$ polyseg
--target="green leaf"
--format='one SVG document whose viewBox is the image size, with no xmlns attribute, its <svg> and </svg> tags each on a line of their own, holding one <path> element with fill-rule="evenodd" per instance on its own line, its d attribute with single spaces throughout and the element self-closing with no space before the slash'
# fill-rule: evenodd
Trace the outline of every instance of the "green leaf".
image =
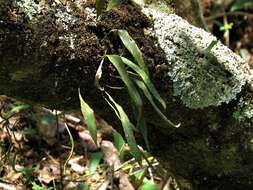
<svg viewBox="0 0 253 190">
<path fill-rule="evenodd" d="M 105 0 L 96 0 L 96 6 L 97 14 L 97 18 L 100 14 L 101 15 L 102 12 L 106 4 Z"/>
<path fill-rule="evenodd" d="M 125 143 L 124 139 L 123 138 L 117 131 L 114 131 L 114 135 L 113 133 L 114 139 L 114 144 L 119 153 L 120 159 L 123 160 L 124 158 L 124 151 L 122 151 L 124 147 Z"/>
<path fill-rule="evenodd" d="M 150 180 L 145 180 L 141 186 L 140 186 L 139 190 L 159 190 L 160 189 L 159 186 L 152 181 Z"/>
<path fill-rule="evenodd" d="M 33 128 L 29 128 L 24 130 L 21 132 L 22 135 L 32 137 L 36 137 L 38 134 L 38 129 L 37 128 L 35 129 Z"/>
<path fill-rule="evenodd" d="M 164 109 L 166 109 L 166 105 L 165 101 L 161 98 L 158 92 L 155 87 L 151 81 L 149 77 L 145 72 L 144 70 L 143 70 L 134 63 L 126 58 L 122 57 L 121 56 L 122 61 L 128 66 L 134 70 L 142 79 L 145 84 L 148 88 L 151 93 L 158 102 L 162 105 Z"/>
<path fill-rule="evenodd" d="M 121 134 L 116 131 L 115 130 L 113 134 L 114 138 L 114 144 L 117 150 L 120 152 L 125 143 L 124 139 L 122 139 L 124 138 L 120 135 Z"/>
<path fill-rule="evenodd" d="M 41 124 L 45 126 L 48 126 L 54 123 L 55 121 L 55 116 L 51 114 L 46 114 L 42 115 L 39 119 Z"/>
<path fill-rule="evenodd" d="M 253 1 L 251 0 L 236 0 L 238 1 L 234 1 L 234 2 L 230 8 L 230 12 L 237 11 L 241 10 L 245 8 L 249 9 L 253 9 Z"/>
<path fill-rule="evenodd" d="M 27 176 L 32 176 L 33 172 L 34 172 L 34 168 L 30 167 L 22 167 L 24 168 L 17 169 L 17 171 L 22 173 L 23 174 Z"/>
<path fill-rule="evenodd" d="M 28 104 L 20 103 L 22 102 L 17 102 L 15 107 L 12 108 L 10 112 L 13 113 L 17 113 L 23 110 L 25 110 L 29 108 L 30 106 Z"/>
<path fill-rule="evenodd" d="M 129 94 L 136 106 L 138 108 L 142 107 L 142 100 L 136 88 L 130 79 L 127 72 L 125 68 L 124 62 L 122 60 L 120 56 L 116 55 L 107 55 L 107 56 L 110 61 L 114 66 L 117 70 L 122 80 L 125 84 L 127 87 Z"/>
<path fill-rule="evenodd" d="M 141 153 L 139 149 L 134 136 L 133 131 L 134 126 L 133 125 L 130 121 L 128 117 L 121 106 L 115 102 L 113 98 L 106 92 L 105 93 L 108 97 L 111 102 L 112 102 L 119 114 L 121 123 L 124 131 L 127 142 L 131 150 L 131 152 L 134 157 L 137 161 L 141 161 Z"/>
<path fill-rule="evenodd" d="M 89 166 L 89 171 L 90 173 L 94 173 L 96 170 L 103 156 L 104 155 L 100 152 L 95 152 L 97 153 L 93 153 L 92 152 L 91 157 L 89 161 L 89 165 L 88 168 Z"/>
<path fill-rule="evenodd" d="M 139 127 L 141 133 L 144 139 L 147 150 L 150 151 L 150 148 L 148 138 L 148 130 L 145 119 L 144 117 L 141 117 Z"/>
<path fill-rule="evenodd" d="M 142 110 L 143 104 L 141 97 L 138 91 L 131 80 L 126 70 L 125 65 L 120 56 L 116 55 L 107 55 L 107 56 L 110 61 L 114 66 L 117 70 L 121 78 L 121 79 L 125 84 L 127 86 L 128 92 L 134 104 L 135 112 L 137 109 L 137 126 L 139 126 L 140 121 L 143 116 Z"/>
<path fill-rule="evenodd" d="M 44 187 L 39 185 L 34 182 L 32 183 L 33 187 L 32 185 L 32 190 L 51 190 L 54 188 L 50 187 Z"/>
<path fill-rule="evenodd" d="M 155 110 L 158 114 L 168 125 L 169 126 L 175 127 L 179 127 L 180 125 L 181 124 L 176 125 L 174 124 L 169 120 L 167 118 L 160 110 L 157 106 L 153 100 L 152 96 L 145 85 L 142 81 L 136 79 L 135 81 L 136 83 L 143 92 L 144 94 L 147 98 Z"/>
<path fill-rule="evenodd" d="M 84 117 L 86 125 L 87 125 L 88 129 L 93 140 L 96 145 L 97 145 L 97 134 L 96 121 L 95 117 L 94 112 L 89 106 L 83 99 L 80 92 L 80 88 L 79 91 L 79 96 L 81 108 L 81 111 Z"/>
<path fill-rule="evenodd" d="M 118 30 L 118 33 L 120 38 L 124 45 L 132 55 L 133 56 L 135 60 L 148 76 L 149 76 L 148 68 L 144 62 L 144 60 L 141 52 L 136 43 L 128 33 L 126 30 Z"/>
<path fill-rule="evenodd" d="M 220 26 L 220 31 L 227 31 L 231 30 L 234 24 L 235 23 L 229 23 L 227 24 L 222 25 L 224 26 Z"/>
<path fill-rule="evenodd" d="M 210 53 L 214 46 L 218 44 L 219 40 L 213 40 L 204 51 L 204 53 Z"/>
<path fill-rule="evenodd" d="M 79 183 L 76 188 L 75 190 L 89 190 L 90 188 L 90 186 L 84 183 Z"/>
<path fill-rule="evenodd" d="M 121 0 L 110 0 L 108 4 L 107 9 L 108 11 L 116 7 L 117 5 L 118 7 L 118 5 L 120 1 Z"/>
</svg>

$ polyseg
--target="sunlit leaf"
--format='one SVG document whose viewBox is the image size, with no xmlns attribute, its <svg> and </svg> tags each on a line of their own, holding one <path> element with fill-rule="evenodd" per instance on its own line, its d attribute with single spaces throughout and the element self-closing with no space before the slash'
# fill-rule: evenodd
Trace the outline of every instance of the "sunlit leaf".
<svg viewBox="0 0 253 190">
<path fill-rule="evenodd" d="M 104 155 L 100 152 L 96 152 L 91 154 L 91 158 L 89 160 L 89 164 L 88 168 L 89 166 L 89 171 L 90 173 L 94 173 L 96 170 L 103 156 Z"/>
<path fill-rule="evenodd" d="M 148 69 L 145 63 L 141 52 L 136 43 L 128 33 L 126 30 L 118 30 L 118 32 L 119 36 L 122 41 L 124 45 L 132 55 L 133 56 L 135 60 L 148 76 L 149 74 Z"/>
<path fill-rule="evenodd" d="M 13 113 L 17 113 L 23 110 L 25 110 L 29 108 L 30 106 L 27 104 L 22 103 L 18 102 L 15 107 L 12 108 L 10 112 Z"/>
<path fill-rule="evenodd" d="M 101 61 L 99 66 L 96 72 L 95 79 L 95 85 L 99 90 L 103 91 L 104 89 L 99 83 L 100 80 L 102 76 L 103 71 L 102 73 L 103 62 L 104 64 L 104 59 L 103 57 L 102 61 Z"/>
<path fill-rule="evenodd" d="M 140 95 L 138 91 L 131 80 L 126 70 L 125 65 L 120 56 L 116 55 L 107 55 L 107 56 L 110 61 L 114 66 L 117 70 L 121 78 L 121 79 L 125 84 L 128 90 L 128 92 L 134 104 L 136 110 L 134 111 L 137 111 L 137 126 L 139 125 L 141 118 L 142 117 L 143 117 L 142 109 L 143 103 Z"/>
<path fill-rule="evenodd" d="M 135 81 L 136 83 L 143 92 L 144 94 L 147 98 L 155 110 L 158 114 L 168 125 L 169 126 L 175 127 L 179 127 L 180 125 L 181 124 L 176 125 L 174 124 L 169 120 L 167 118 L 160 110 L 157 106 L 153 100 L 153 99 L 150 93 L 145 85 L 142 81 L 136 79 Z"/>
<path fill-rule="evenodd" d="M 158 92 L 155 87 L 151 81 L 149 77 L 144 71 L 145 70 L 143 70 L 134 63 L 128 59 L 123 57 L 121 57 L 122 61 L 128 66 L 134 70 L 142 79 L 145 84 L 148 88 L 151 93 L 158 102 L 162 105 L 164 109 L 166 109 L 166 105 L 165 101 L 161 98 Z"/>
<path fill-rule="evenodd" d="M 96 4 L 97 16 L 99 16 L 102 12 L 106 4 L 105 0 L 96 0 Z"/>
<path fill-rule="evenodd" d="M 222 25 L 224 26 L 220 26 L 220 31 L 227 31 L 231 30 L 234 24 L 235 23 L 229 23 L 227 24 Z"/>
<path fill-rule="evenodd" d="M 150 180 L 145 180 L 141 186 L 140 186 L 139 190 L 159 190 L 160 189 L 159 186 L 152 181 Z"/>
<path fill-rule="evenodd" d="M 143 181 L 146 175 L 147 175 L 147 172 L 148 168 L 146 167 L 144 167 L 134 172 L 129 174 L 129 177 L 133 185 L 134 184 L 136 185 L 134 186 L 139 186 L 143 184 Z"/>
<path fill-rule="evenodd" d="M 119 153 L 120 159 L 123 160 L 124 156 L 124 151 L 122 151 L 124 147 L 125 143 L 125 142 L 122 136 L 116 131 L 115 130 L 113 135 L 114 137 L 114 144 Z"/>
<path fill-rule="evenodd" d="M 133 131 L 134 126 L 133 125 L 130 121 L 127 115 L 124 111 L 122 107 L 117 103 L 114 100 L 107 92 L 105 92 L 107 96 L 112 103 L 115 107 L 117 110 L 119 114 L 121 123 L 124 131 L 127 142 L 131 150 L 131 152 L 134 157 L 137 161 L 140 161 L 141 159 L 141 154 L 137 144 L 134 136 Z"/>
<path fill-rule="evenodd" d="M 34 182 L 32 184 L 32 190 L 53 190 L 53 188 L 52 187 L 48 187 L 42 186 L 39 185 Z"/>
<path fill-rule="evenodd" d="M 122 60 L 120 56 L 116 55 L 107 55 L 107 56 L 110 61 L 114 66 L 117 70 L 122 80 L 125 84 L 127 87 L 129 94 L 131 97 L 133 101 L 137 107 L 141 107 L 142 105 L 142 101 L 140 96 L 137 90 L 132 82 L 129 77 L 128 73 L 126 72 L 125 65 Z"/>
<path fill-rule="evenodd" d="M 108 10 L 110 10 L 114 8 L 119 4 L 120 0 L 111 0 L 108 2 L 107 9 Z"/>
<path fill-rule="evenodd" d="M 86 125 L 87 125 L 88 129 L 93 140 L 96 145 L 97 145 L 97 134 L 96 121 L 95 117 L 94 112 L 89 106 L 83 99 L 81 95 L 80 90 L 79 91 L 79 96 L 81 108 L 81 111 L 84 117 Z"/>
</svg>

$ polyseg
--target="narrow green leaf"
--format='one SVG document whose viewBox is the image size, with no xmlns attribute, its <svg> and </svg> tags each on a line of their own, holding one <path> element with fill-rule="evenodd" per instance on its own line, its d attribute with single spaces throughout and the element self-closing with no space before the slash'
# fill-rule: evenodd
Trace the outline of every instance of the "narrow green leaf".
<svg viewBox="0 0 253 190">
<path fill-rule="evenodd" d="M 139 127 L 141 133 L 145 142 L 146 147 L 149 152 L 150 150 L 150 148 L 148 138 L 148 130 L 145 119 L 144 117 L 141 117 Z"/>
<path fill-rule="evenodd" d="M 137 128 L 138 128 L 141 122 L 141 120 L 143 117 L 143 103 L 140 95 L 138 91 L 133 83 L 130 78 L 126 70 L 125 65 L 120 56 L 116 55 L 107 55 L 107 56 L 110 61 L 115 67 L 119 73 L 120 76 L 122 80 L 125 84 L 127 86 L 128 92 L 134 104 L 134 111 L 136 112 L 137 116 Z"/>
<path fill-rule="evenodd" d="M 204 51 L 204 53 L 210 53 L 214 46 L 218 44 L 219 40 L 213 40 Z"/>
<path fill-rule="evenodd" d="M 152 181 L 150 180 L 145 180 L 139 189 L 140 190 L 159 190 L 160 189 L 158 185 Z"/>
<path fill-rule="evenodd" d="M 117 131 L 114 131 L 114 135 L 113 133 L 114 139 L 114 144 L 119 153 L 119 156 L 122 161 L 124 158 L 124 151 L 122 151 L 124 147 L 125 143 L 124 139 L 123 138 Z"/>
<path fill-rule="evenodd" d="M 76 188 L 75 190 L 89 190 L 90 188 L 90 186 L 84 183 L 79 183 Z"/>
<path fill-rule="evenodd" d="M 134 136 L 133 131 L 134 126 L 133 125 L 130 121 L 128 117 L 121 106 L 117 103 L 114 100 L 107 92 L 105 92 L 109 99 L 113 104 L 116 108 L 119 114 L 121 122 L 125 135 L 127 141 L 129 146 L 130 147 L 132 151 L 131 152 L 134 157 L 137 161 L 141 161 L 141 154 L 137 144 Z"/>
<path fill-rule="evenodd" d="M 27 104 L 22 103 L 18 102 L 15 107 L 12 108 L 10 112 L 13 113 L 17 113 L 23 110 L 25 110 L 29 108 L 30 106 Z"/>
<path fill-rule="evenodd" d="M 89 172 L 91 173 L 95 172 L 103 156 L 104 155 L 100 152 L 95 152 L 97 153 L 93 153 L 92 152 L 91 157 L 89 161 Z"/>
<path fill-rule="evenodd" d="M 244 9 L 244 8 L 251 9 L 253 8 L 253 1 L 251 0 L 235 0 L 230 8 L 230 12 L 237 11 Z"/>
<path fill-rule="evenodd" d="M 136 88 L 130 79 L 127 72 L 126 71 L 125 66 L 120 56 L 116 55 L 107 55 L 107 56 L 111 63 L 112 63 L 119 73 L 120 77 L 127 87 L 129 94 L 131 97 L 137 108 L 138 107 L 142 107 L 142 100 Z"/>
<path fill-rule="evenodd" d="M 97 13 L 97 17 L 101 14 L 106 4 L 105 0 L 96 0 L 96 7 Z"/>
<path fill-rule="evenodd" d="M 149 76 L 148 68 L 147 67 L 145 63 L 141 52 L 136 43 L 128 33 L 126 30 L 118 30 L 118 33 L 120 38 L 124 45 L 132 55 L 133 56 L 135 60 L 148 76 Z"/>
<path fill-rule="evenodd" d="M 104 59 L 103 57 L 102 61 L 101 61 L 99 66 L 96 72 L 95 79 L 95 85 L 99 90 L 103 91 L 104 89 L 99 83 L 100 80 L 102 76 L 103 71 L 102 73 L 103 62 L 104 64 Z"/>
<path fill-rule="evenodd" d="M 148 88 L 151 93 L 158 102 L 162 105 L 165 110 L 166 108 L 166 104 L 165 102 L 161 97 L 155 87 L 151 81 L 149 77 L 144 71 L 145 70 L 143 70 L 134 63 L 128 59 L 123 57 L 121 57 L 122 61 L 128 66 L 134 70 L 142 79 L 145 84 Z"/>
<path fill-rule="evenodd" d="M 96 121 L 95 117 L 94 112 L 89 106 L 83 99 L 80 92 L 80 88 L 79 91 L 79 96 L 81 108 L 81 111 L 84 117 L 86 125 L 87 125 L 88 129 L 93 140 L 96 145 L 97 143 L 97 134 Z"/>
<path fill-rule="evenodd" d="M 53 190 L 53 188 L 51 187 L 41 186 L 37 184 L 35 183 L 37 182 L 32 182 L 32 190 Z"/>
<path fill-rule="evenodd" d="M 158 114 L 168 125 L 169 126 L 175 127 L 179 127 L 180 125 L 181 124 L 176 125 L 174 124 L 169 120 L 167 118 L 160 110 L 157 106 L 153 100 L 153 99 L 150 93 L 145 85 L 142 81 L 136 79 L 135 81 L 136 83 L 143 92 L 144 94 L 147 98 L 155 110 Z"/>
<path fill-rule="evenodd" d="M 114 131 L 114 135 L 113 133 L 114 139 L 114 144 L 117 150 L 120 152 L 122 148 L 125 143 L 125 142 L 123 138 L 117 131 Z"/>
<path fill-rule="evenodd" d="M 118 7 L 118 5 L 120 1 L 121 0 L 110 0 L 108 3 L 107 9 L 108 11 L 116 7 L 117 5 Z"/>
</svg>

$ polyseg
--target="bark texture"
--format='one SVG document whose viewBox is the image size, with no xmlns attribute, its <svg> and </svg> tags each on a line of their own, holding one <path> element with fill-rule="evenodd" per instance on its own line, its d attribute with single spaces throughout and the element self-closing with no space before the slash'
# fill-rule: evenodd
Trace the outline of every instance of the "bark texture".
<svg viewBox="0 0 253 190">
<path fill-rule="evenodd" d="M 185 185 L 185 189 L 228 189 L 252 188 L 253 166 L 252 158 L 253 154 L 253 125 L 252 121 L 253 113 L 253 104 L 251 86 L 252 81 L 250 72 L 246 63 L 219 42 L 209 49 L 211 43 L 216 40 L 213 36 L 200 29 L 196 28 L 178 16 L 160 12 L 162 6 L 153 4 L 148 7 L 140 7 L 128 1 L 123 1 L 118 7 L 111 11 L 105 12 L 97 19 L 93 1 L 76 0 L 72 1 L 61 0 L 43 1 L 27 0 L 11 1 L 0 0 L 0 93 L 46 106 L 69 110 L 79 108 L 77 89 L 80 87 L 84 97 L 92 107 L 104 117 L 110 119 L 111 113 L 94 85 L 94 77 L 104 52 L 124 55 L 131 58 L 130 54 L 122 44 L 114 29 L 126 29 L 136 41 L 142 51 L 153 81 L 168 105 L 167 115 L 171 120 L 182 124 L 180 128 L 172 130 L 164 128 L 161 119 L 147 106 L 146 114 L 150 124 L 150 140 L 156 139 L 152 144 L 154 154 L 158 155 L 167 167 L 171 166 L 176 174 L 190 182 L 190 186 Z M 102 85 L 108 88 L 117 100 L 126 110 L 130 110 L 127 92 L 123 90 L 111 90 L 107 86 L 123 85 L 114 75 L 117 75 L 114 68 L 107 62 L 103 69 Z"/>
</svg>

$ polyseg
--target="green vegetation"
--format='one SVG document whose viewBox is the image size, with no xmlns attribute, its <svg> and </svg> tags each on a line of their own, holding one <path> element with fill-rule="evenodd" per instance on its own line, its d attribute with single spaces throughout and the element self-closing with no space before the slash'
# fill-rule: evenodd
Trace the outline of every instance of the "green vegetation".
<svg viewBox="0 0 253 190">
<path fill-rule="evenodd" d="M 190 24 L 176 14 L 168 14 L 167 2 L 176 2 L 168 0 L 131 0 L 138 5 L 129 1 L 112 0 L 78 1 L 11 0 L 0 4 L 0 16 L 2 6 L 9 8 L 0 20 L 0 30 L 4 33 L 3 49 L 10 49 L 1 67 L 1 81 L 9 94 L 14 96 L 16 90 L 27 100 L 35 100 L 45 106 L 31 105 L 0 95 L 0 189 L 25 188 L 35 190 L 70 190 L 121 189 L 122 185 L 128 190 L 173 190 L 232 189 L 252 187 L 253 125 L 253 101 L 250 77 L 245 62 L 220 43 L 221 36 L 226 44 L 240 52 L 244 51 L 244 58 L 253 61 L 250 43 L 252 27 L 249 23 L 251 14 L 243 11 L 253 8 L 250 0 L 232 0 L 225 9 L 222 4 L 222 14 L 214 15 L 210 20 L 215 23 L 217 38 L 201 29 Z M 240 32 L 244 40 L 234 42 L 228 37 L 233 31 L 237 37 Z M 199 0 L 184 1 L 185 4 L 195 1 L 194 7 L 200 11 Z M 64 106 L 68 104 L 79 111 L 66 111 Z M 183 126 L 177 129 L 180 124 L 175 124 L 170 120 L 181 121 Z M 38 53 L 29 54 L 33 48 L 39 47 Z M 37 31 L 33 24 L 44 26 Z M 213 31 L 212 24 L 208 23 L 208 28 Z M 217 5 L 215 1 L 210 0 L 211 5 Z M 66 103 L 57 108 L 59 102 Z M 17 54 L 21 61 L 15 61 Z M 50 80 L 45 83 L 41 78 Z M 14 39 L 19 39 L 17 46 Z M 48 100 L 47 106 L 42 103 Z M 91 84 L 95 77 L 95 85 Z"/>
<path fill-rule="evenodd" d="M 166 109 L 166 105 L 164 100 L 162 99 L 149 77 L 149 73 L 147 67 L 144 62 L 141 51 L 140 50 L 135 42 L 128 33 L 127 31 L 123 30 L 119 30 L 118 33 L 120 38 L 122 42 L 132 55 L 135 60 L 137 64 L 124 57 L 117 55 L 106 55 L 105 57 L 111 62 L 118 72 L 122 81 L 123 81 L 127 88 L 130 97 L 133 103 L 134 113 L 137 113 L 137 122 L 136 126 L 140 131 L 145 141 L 147 147 L 149 150 L 148 135 L 148 131 L 143 113 L 143 101 L 140 93 L 142 92 L 146 97 L 160 117 L 166 122 L 168 126 L 173 127 L 178 127 L 181 125 L 176 125 L 171 122 L 161 111 L 159 107 L 160 106 Z M 141 158 L 141 154 L 136 142 L 134 135 L 135 126 L 130 122 L 129 118 L 121 106 L 111 97 L 109 93 L 104 90 L 105 89 L 99 86 L 99 81 L 102 75 L 102 68 L 100 67 L 95 78 L 96 78 L 96 83 L 99 88 L 105 95 L 104 97 L 117 116 L 120 120 L 125 134 L 126 139 L 131 149 L 132 153 L 136 160 L 140 162 Z M 81 109 L 84 116 L 87 125 L 91 135 L 96 144 L 96 128 L 94 112 L 82 98 L 79 91 L 79 96 L 81 104 Z M 128 66 L 132 71 L 127 70 L 125 66 Z M 157 103 L 161 104 L 158 107 Z M 103 63 L 104 61 L 100 62 Z"/>
</svg>

